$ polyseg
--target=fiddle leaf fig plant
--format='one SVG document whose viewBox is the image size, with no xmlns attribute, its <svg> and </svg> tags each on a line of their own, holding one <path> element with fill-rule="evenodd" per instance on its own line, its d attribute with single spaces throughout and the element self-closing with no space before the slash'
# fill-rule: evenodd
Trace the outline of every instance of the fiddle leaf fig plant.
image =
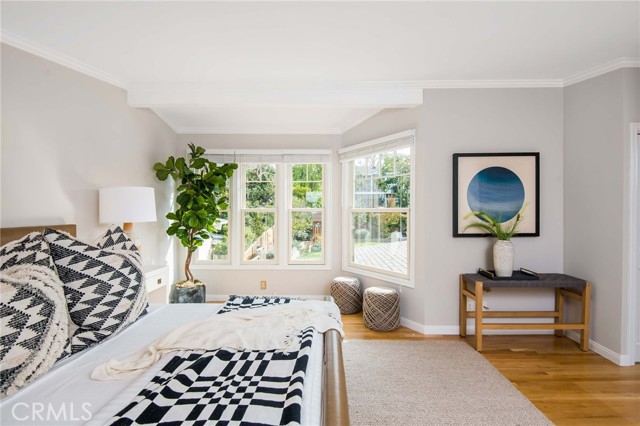
<svg viewBox="0 0 640 426">
<path fill-rule="evenodd" d="M 152 166 L 158 180 L 165 181 L 169 176 L 178 183 L 175 212 L 167 213 L 166 218 L 170 220 L 170 224 L 166 231 L 168 235 L 175 235 L 187 250 L 187 255 L 184 266 L 184 272 L 187 282 L 196 283 L 190 268 L 193 253 L 209 238 L 222 211 L 228 209 L 228 199 L 227 182 L 238 167 L 237 164 L 228 164 L 218 165 L 204 157 L 205 152 L 204 148 L 189 144 L 189 159 L 169 157 L 165 163 L 158 162 Z"/>
</svg>

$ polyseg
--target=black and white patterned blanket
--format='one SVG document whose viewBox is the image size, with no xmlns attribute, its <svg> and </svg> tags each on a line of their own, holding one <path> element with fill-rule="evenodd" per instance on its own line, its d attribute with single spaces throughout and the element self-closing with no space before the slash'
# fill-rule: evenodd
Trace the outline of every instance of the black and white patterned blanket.
<svg viewBox="0 0 640 426">
<path fill-rule="evenodd" d="M 173 356 L 131 403 L 112 419 L 112 425 L 138 425 L 147 424 L 170 425 L 292 425 L 301 423 L 302 391 L 315 330 L 310 327 L 301 332 L 300 345 L 296 350 L 286 353 L 271 351 L 239 351 L 223 349 L 212 351 L 184 351 Z M 290 298 L 232 296 L 219 313 L 290 302 Z"/>
<path fill-rule="evenodd" d="M 217 314 L 221 314 L 240 309 L 256 308 L 289 303 L 293 300 L 305 300 L 305 299 L 280 296 L 245 296 L 231 295 L 225 304 Z"/>
</svg>

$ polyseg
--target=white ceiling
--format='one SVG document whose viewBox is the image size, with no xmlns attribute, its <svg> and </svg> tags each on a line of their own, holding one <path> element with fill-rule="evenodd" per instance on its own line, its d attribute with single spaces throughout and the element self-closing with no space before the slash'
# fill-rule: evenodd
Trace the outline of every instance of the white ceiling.
<svg viewBox="0 0 640 426">
<path fill-rule="evenodd" d="M 341 133 L 383 108 L 410 107 L 421 103 L 422 87 L 559 87 L 576 80 L 595 67 L 640 63 L 640 2 L 619 2 L 339 2 L 10 2 L 2 1 L 2 40 L 127 89 L 131 106 L 152 108 L 178 132 L 251 133 Z"/>
</svg>

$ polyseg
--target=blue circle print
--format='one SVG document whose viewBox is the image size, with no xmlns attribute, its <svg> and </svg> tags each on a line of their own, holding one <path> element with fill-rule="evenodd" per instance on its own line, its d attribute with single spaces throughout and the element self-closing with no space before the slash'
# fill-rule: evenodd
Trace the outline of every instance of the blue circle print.
<svg viewBox="0 0 640 426">
<path fill-rule="evenodd" d="M 523 184 L 519 177 L 512 171 L 503 167 L 490 167 L 482 170 L 473 177 L 467 189 L 467 201 L 472 211 L 482 211 L 494 219 L 505 222 L 513 218 L 520 211 L 524 204 L 525 192 Z"/>
</svg>

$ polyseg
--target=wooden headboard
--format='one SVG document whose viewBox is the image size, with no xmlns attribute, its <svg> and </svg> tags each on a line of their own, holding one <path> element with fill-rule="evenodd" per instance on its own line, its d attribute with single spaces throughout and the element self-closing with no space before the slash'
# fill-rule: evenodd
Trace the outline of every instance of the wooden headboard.
<svg viewBox="0 0 640 426">
<path fill-rule="evenodd" d="M 5 228 L 0 228 L 0 246 L 12 241 L 19 239 L 32 232 L 43 232 L 45 228 L 50 228 L 62 231 L 67 232 L 73 236 L 76 236 L 76 224 L 69 224 L 65 225 L 54 225 L 32 226 L 25 227 Z"/>
</svg>

